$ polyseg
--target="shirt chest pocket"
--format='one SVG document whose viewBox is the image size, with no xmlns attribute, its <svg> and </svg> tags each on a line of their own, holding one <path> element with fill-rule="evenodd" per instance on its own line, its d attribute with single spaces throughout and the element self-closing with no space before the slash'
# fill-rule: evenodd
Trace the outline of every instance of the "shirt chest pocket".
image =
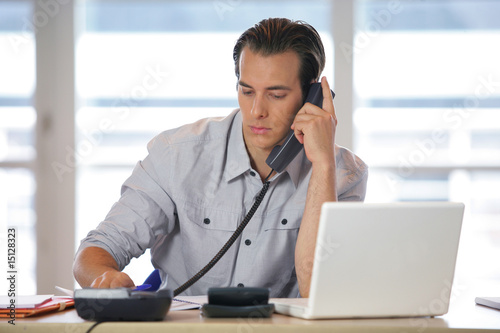
<svg viewBox="0 0 500 333">
<path fill-rule="evenodd" d="M 301 222 L 303 213 L 303 210 L 282 210 L 284 211 L 275 212 L 267 215 L 265 219 L 264 227 L 264 231 L 275 231 L 284 230 L 282 231 L 299 230 Z"/>
<path fill-rule="evenodd" d="M 198 206 L 186 202 L 184 209 L 182 210 L 185 216 L 181 216 L 179 217 L 181 229 L 185 224 L 190 224 L 194 227 L 199 228 L 207 232 L 212 230 L 215 231 L 235 231 L 241 220 L 240 212 L 233 212 L 224 210 Z"/>
</svg>

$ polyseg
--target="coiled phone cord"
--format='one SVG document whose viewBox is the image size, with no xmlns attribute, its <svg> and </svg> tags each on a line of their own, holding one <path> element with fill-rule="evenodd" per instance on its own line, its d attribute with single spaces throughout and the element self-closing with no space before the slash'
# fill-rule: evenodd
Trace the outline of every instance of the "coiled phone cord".
<svg viewBox="0 0 500 333">
<path fill-rule="evenodd" d="M 243 220 L 235 231 L 229 239 L 220 250 L 212 259 L 210 262 L 191 278 L 178 288 L 174 290 L 174 297 L 178 295 L 184 291 L 191 286 L 207 273 L 222 257 L 229 249 L 240 235 L 253 216 L 255 212 L 258 208 L 264 197 L 269 187 L 270 183 L 269 178 L 274 171 L 275 170 L 271 170 L 271 171 L 264 181 L 264 185 L 256 199 L 253 205 Z"/>
</svg>

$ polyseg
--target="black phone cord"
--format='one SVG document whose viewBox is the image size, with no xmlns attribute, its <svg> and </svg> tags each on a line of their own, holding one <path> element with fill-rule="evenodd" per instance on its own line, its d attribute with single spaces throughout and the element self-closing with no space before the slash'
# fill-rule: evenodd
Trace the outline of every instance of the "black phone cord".
<svg viewBox="0 0 500 333">
<path fill-rule="evenodd" d="M 181 286 L 174 290 L 174 297 L 178 295 L 184 291 L 191 286 L 207 273 L 222 257 L 229 249 L 241 234 L 244 229 L 247 225 L 262 201 L 269 187 L 270 182 L 268 180 L 274 170 L 271 171 L 264 181 L 264 184 L 252 207 L 238 227 L 229 239 L 224 245 L 218 253 L 214 256 L 210 262 L 191 278 Z"/>
</svg>

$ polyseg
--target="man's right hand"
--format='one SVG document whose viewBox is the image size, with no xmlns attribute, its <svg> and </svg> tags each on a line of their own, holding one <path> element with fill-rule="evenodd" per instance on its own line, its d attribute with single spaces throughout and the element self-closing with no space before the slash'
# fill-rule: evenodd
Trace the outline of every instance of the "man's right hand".
<svg viewBox="0 0 500 333">
<path fill-rule="evenodd" d="M 135 287 L 135 284 L 127 274 L 119 271 L 110 270 L 97 277 L 90 286 L 92 288 L 109 288 L 130 287 Z"/>
</svg>

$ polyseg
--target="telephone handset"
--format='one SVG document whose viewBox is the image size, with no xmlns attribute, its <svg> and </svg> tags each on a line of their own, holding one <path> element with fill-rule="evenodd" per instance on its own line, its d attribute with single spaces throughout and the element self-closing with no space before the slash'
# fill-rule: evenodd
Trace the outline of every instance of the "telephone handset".
<svg viewBox="0 0 500 333">
<path fill-rule="evenodd" d="M 283 171 L 289 163 L 293 160 L 303 147 L 303 146 L 296 138 L 293 130 L 290 130 L 283 144 L 275 146 L 266 160 L 266 163 L 274 170 L 279 173 Z M 304 104 L 308 102 L 322 108 L 323 98 L 321 83 L 313 83 L 310 87 L 306 98 Z M 331 90 L 332 96 L 332 100 L 335 96 L 335 93 Z"/>
</svg>

